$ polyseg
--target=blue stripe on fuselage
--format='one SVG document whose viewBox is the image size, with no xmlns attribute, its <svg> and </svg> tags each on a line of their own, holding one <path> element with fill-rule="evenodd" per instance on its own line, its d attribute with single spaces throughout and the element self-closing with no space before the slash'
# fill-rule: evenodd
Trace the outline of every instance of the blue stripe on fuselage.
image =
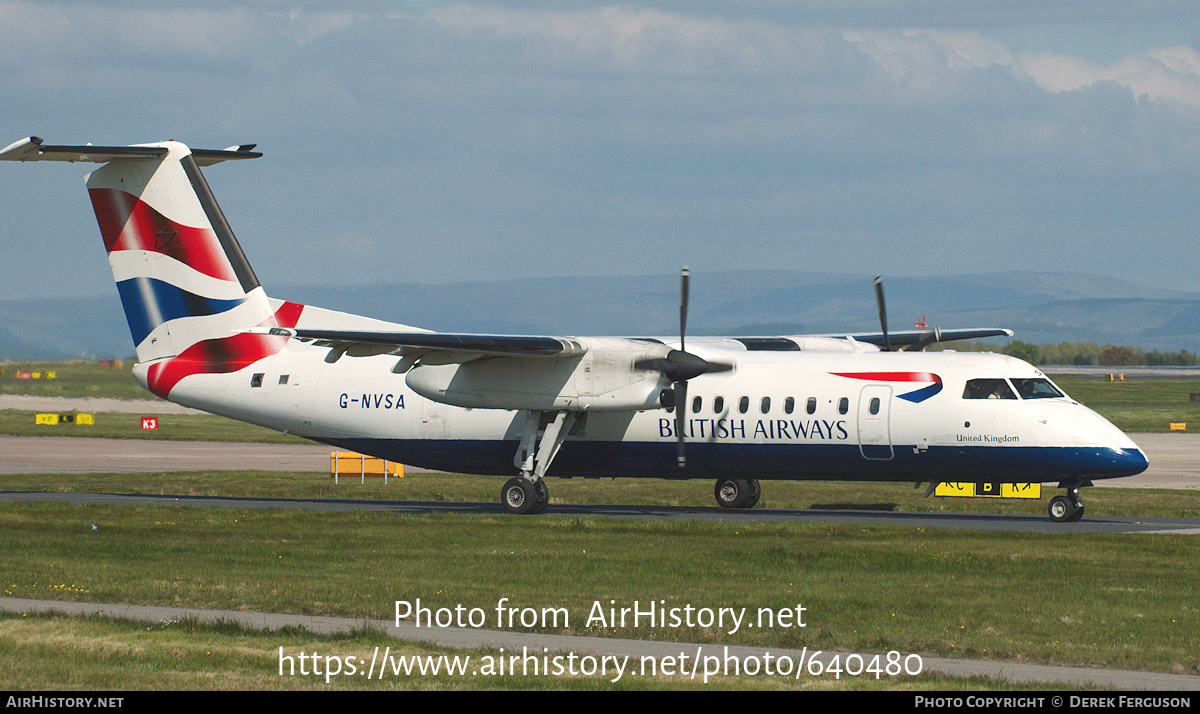
<svg viewBox="0 0 1200 714">
<path fill-rule="evenodd" d="M 611 442 L 566 441 L 547 474 L 559 477 L 725 478 L 755 478 L 764 480 L 965 481 L 983 480 L 1015 483 L 1108 478 L 1132 475 L 1144 471 L 1148 463 L 1141 451 L 1093 447 L 931 447 L 919 450 L 912 446 L 894 446 L 894 458 L 885 461 L 864 459 L 857 444 L 828 445 L 688 444 L 686 469 L 677 468 L 675 442 Z M 455 472 L 514 476 L 513 456 L 518 442 L 512 441 L 368 439 L 321 439 L 326 443 L 412 466 Z"/>
</svg>

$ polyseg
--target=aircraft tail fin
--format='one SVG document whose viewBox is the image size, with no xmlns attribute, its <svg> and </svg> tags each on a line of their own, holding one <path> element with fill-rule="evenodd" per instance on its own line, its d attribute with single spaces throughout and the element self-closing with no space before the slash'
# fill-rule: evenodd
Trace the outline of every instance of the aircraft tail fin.
<svg viewBox="0 0 1200 714">
<path fill-rule="evenodd" d="M 25 161 L 34 160 L 87 161 L 105 164 L 87 176 L 87 186 L 140 363 L 150 363 L 147 386 L 164 398 L 178 380 L 195 373 L 235 371 L 282 348 L 287 338 L 243 332 L 253 327 L 294 327 L 304 306 L 293 303 L 271 305 L 199 168 L 229 159 L 261 157 L 248 146 L 219 150 L 195 150 L 175 141 L 127 147 L 51 146 L 32 136 L 0 151 L 0 159 Z"/>
</svg>

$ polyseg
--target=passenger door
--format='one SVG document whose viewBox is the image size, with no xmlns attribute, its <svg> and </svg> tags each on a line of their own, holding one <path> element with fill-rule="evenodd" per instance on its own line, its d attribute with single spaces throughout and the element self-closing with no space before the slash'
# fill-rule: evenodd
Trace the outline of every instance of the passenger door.
<svg viewBox="0 0 1200 714">
<path fill-rule="evenodd" d="M 894 456 L 890 438 L 890 404 L 892 393 L 891 387 L 886 385 L 868 385 L 861 390 L 858 411 L 858 434 L 861 454 L 867 460 L 891 460 Z"/>
</svg>

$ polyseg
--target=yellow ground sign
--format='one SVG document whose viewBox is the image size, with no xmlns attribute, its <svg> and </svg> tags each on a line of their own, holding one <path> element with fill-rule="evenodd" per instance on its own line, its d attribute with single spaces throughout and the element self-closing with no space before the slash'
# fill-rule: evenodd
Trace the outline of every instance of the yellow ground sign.
<svg viewBox="0 0 1200 714">
<path fill-rule="evenodd" d="M 1040 499 L 1041 483 L 1009 483 L 987 482 L 943 482 L 937 486 L 934 495 L 944 497 L 985 498 L 1011 498 Z"/>
<path fill-rule="evenodd" d="M 35 414 L 35 424 L 56 425 L 61 424 L 94 425 L 94 415 L 87 413 L 77 413 L 66 414 L 42 413 Z"/>
</svg>

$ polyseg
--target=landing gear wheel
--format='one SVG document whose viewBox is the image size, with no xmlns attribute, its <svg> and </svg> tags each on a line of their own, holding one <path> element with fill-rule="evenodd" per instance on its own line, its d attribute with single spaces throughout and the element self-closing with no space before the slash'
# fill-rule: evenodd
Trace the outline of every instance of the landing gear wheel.
<svg viewBox="0 0 1200 714">
<path fill-rule="evenodd" d="M 534 509 L 530 513 L 537 514 L 543 513 L 548 505 L 549 501 L 549 495 L 548 488 L 544 479 L 540 479 L 533 484 L 536 495 L 536 499 Z"/>
<path fill-rule="evenodd" d="M 515 477 L 506 482 L 501 492 L 501 502 L 506 513 L 521 515 L 535 513 L 538 497 L 537 490 L 533 483 L 521 477 Z"/>
<path fill-rule="evenodd" d="M 1071 522 L 1077 520 L 1082 516 L 1082 504 L 1076 505 L 1076 501 L 1066 496 L 1059 496 L 1052 498 L 1049 504 L 1048 513 L 1052 520 L 1056 522 Z"/>
<path fill-rule="evenodd" d="M 717 503 L 724 508 L 735 508 L 742 509 L 752 507 L 761 494 L 761 490 L 758 486 L 757 480 L 721 479 L 715 483 L 714 494 Z"/>
<path fill-rule="evenodd" d="M 1070 522 L 1077 522 L 1083 517 L 1084 513 L 1084 505 L 1081 501 L 1077 501 L 1075 505 L 1075 509 L 1073 514 L 1070 519 Z"/>
<path fill-rule="evenodd" d="M 750 509 L 756 506 L 760 499 L 762 492 L 760 484 L 757 479 L 748 479 L 747 483 L 749 487 L 749 492 L 747 502 L 743 508 Z"/>
</svg>

